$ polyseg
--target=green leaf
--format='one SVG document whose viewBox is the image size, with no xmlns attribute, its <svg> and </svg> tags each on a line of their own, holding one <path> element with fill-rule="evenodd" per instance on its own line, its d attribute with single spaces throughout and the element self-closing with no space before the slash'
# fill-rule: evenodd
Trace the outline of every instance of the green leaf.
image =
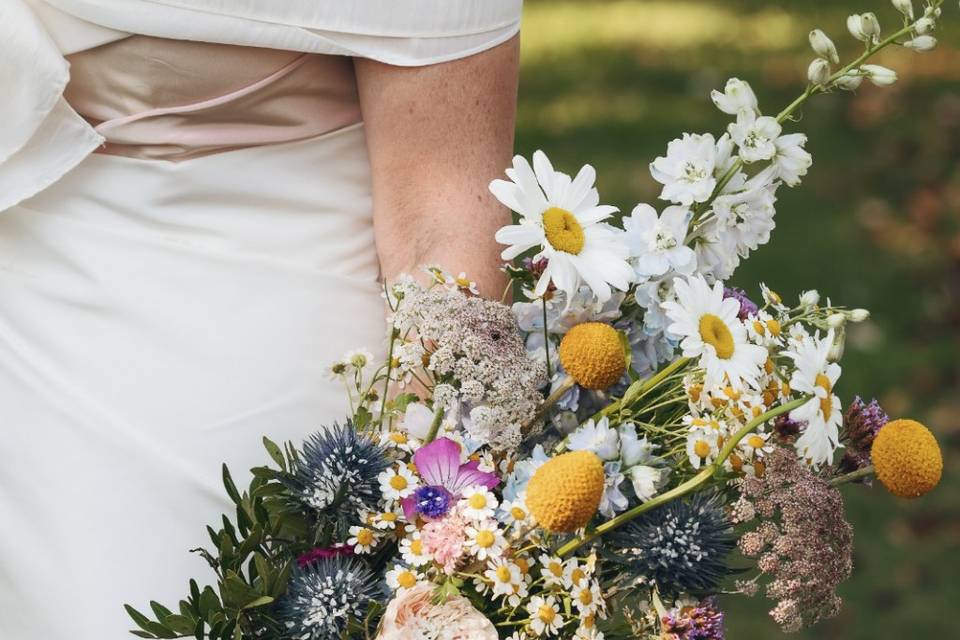
<svg viewBox="0 0 960 640">
<path fill-rule="evenodd" d="M 282 470 L 286 471 L 287 467 L 286 460 L 279 446 L 265 436 L 263 438 L 263 444 L 272 460 L 279 465 Z"/>
<path fill-rule="evenodd" d="M 624 355 L 626 364 L 626 370 L 629 371 L 632 363 L 632 349 L 626 332 L 622 331 L 617 331 L 618 335 Z"/>
<path fill-rule="evenodd" d="M 131 619 L 142 629 L 147 630 L 147 626 L 150 622 L 148 618 L 131 606 L 124 603 L 124 607 Z"/>
<path fill-rule="evenodd" d="M 214 612 L 222 611 L 222 605 L 216 593 L 210 586 L 206 586 L 199 599 L 199 605 L 201 614 L 204 619 L 211 620 L 210 614 Z"/>
<path fill-rule="evenodd" d="M 274 598 L 270 596 L 261 596 L 255 600 L 243 606 L 243 610 L 250 609 L 260 607 L 274 602 Z"/>
<path fill-rule="evenodd" d="M 129 633 L 138 637 L 143 638 L 153 639 L 156 637 L 151 633 L 145 631 L 137 630 L 130 630 Z"/>
<path fill-rule="evenodd" d="M 156 616 L 157 620 L 163 620 L 167 616 L 171 615 L 173 613 L 171 611 L 159 603 L 154 601 L 150 601 L 150 606 Z"/>
<path fill-rule="evenodd" d="M 193 618 L 181 615 L 174 614 L 165 617 L 163 620 L 164 625 L 181 635 L 190 635 L 194 634 L 196 626 L 196 622 Z"/>
<path fill-rule="evenodd" d="M 235 609 L 239 610 L 260 597 L 256 590 L 248 584 L 236 573 L 229 570 L 221 586 L 221 594 L 224 604 L 227 609 Z"/>
<path fill-rule="evenodd" d="M 228 468 L 226 464 L 222 464 L 222 470 L 223 482 L 226 490 L 229 496 L 233 501 L 235 503 L 239 504 L 240 500 L 240 495 L 233 481 Z"/>
<path fill-rule="evenodd" d="M 353 425 L 356 430 L 364 430 L 371 422 L 373 417 L 371 412 L 365 406 L 360 406 L 354 414 L 353 419 Z"/>
</svg>

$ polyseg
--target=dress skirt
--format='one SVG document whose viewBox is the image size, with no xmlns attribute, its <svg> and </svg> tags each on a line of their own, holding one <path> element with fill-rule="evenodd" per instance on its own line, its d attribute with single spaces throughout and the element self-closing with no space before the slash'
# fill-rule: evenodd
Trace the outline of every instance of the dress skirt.
<svg viewBox="0 0 960 640">
<path fill-rule="evenodd" d="M 4 640 L 122 640 L 134 626 L 122 608 L 125 602 L 145 611 L 153 598 L 175 610 L 192 577 L 213 583 L 213 573 L 192 548 L 210 545 L 204 528 L 232 510 L 220 483 L 220 463 L 228 462 L 239 484 L 249 480 L 248 468 L 266 463 L 260 437 L 297 441 L 348 413 L 343 387 L 327 378 L 328 365 L 349 348 L 366 347 L 378 353 L 384 341 L 384 311 L 372 225 L 370 175 L 361 124 L 308 140 L 243 149 L 173 163 L 95 153 L 45 191 L 0 215 L 0 637 Z"/>
</svg>

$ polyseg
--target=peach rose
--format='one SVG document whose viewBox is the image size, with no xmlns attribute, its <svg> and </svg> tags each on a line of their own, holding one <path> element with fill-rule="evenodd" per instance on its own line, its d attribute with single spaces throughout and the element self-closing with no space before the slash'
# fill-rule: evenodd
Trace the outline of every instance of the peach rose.
<svg viewBox="0 0 960 640">
<path fill-rule="evenodd" d="M 436 638 L 438 640 L 498 640 L 498 635 L 493 624 L 464 597 L 452 597 L 442 604 L 436 605 L 432 603 L 434 586 L 427 583 L 421 583 L 400 596 L 395 597 L 388 605 L 377 640 L 407 640 L 412 637 Z"/>
</svg>

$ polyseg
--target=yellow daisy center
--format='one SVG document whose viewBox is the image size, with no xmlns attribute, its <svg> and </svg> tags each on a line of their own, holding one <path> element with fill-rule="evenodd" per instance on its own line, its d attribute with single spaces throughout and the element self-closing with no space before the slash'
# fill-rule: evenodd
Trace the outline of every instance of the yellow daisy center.
<svg viewBox="0 0 960 640">
<path fill-rule="evenodd" d="M 698 457 L 702 458 L 706 458 L 710 454 L 711 450 L 710 444 L 703 440 L 697 440 L 694 446 L 694 451 Z"/>
<path fill-rule="evenodd" d="M 423 543 L 421 539 L 416 539 L 411 542 L 410 549 L 411 552 L 416 555 L 423 555 Z"/>
<path fill-rule="evenodd" d="M 772 335 L 776 337 L 780 336 L 781 330 L 781 326 L 779 322 L 775 319 L 767 320 L 766 325 Z"/>
<path fill-rule="evenodd" d="M 408 484 L 407 479 L 400 475 L 394 475 L 390 480 L 390 486 L 397 491 L 401 491 L 407 488 Z"/>
<path fill-rule="evenodd" d="M 821 412 L 825 420 L 829 420 L 832 409 L 832 385 L 828 377 L 821 373 L 816 376 L 815 385 L 820 387 L 826 391 L 826 397 L 820 400 Z"/>
<path fill-rule="evenodd" d="M 556 616 L 556 611 L 550 606 L 544 605 L 539 608 L 538 613 L 538 618 L 543 622 L 548 625 L 552 624 Z"/>
<path fill-rule="evenodd" d="M 397 515 L 392 512 L 388 512 L 381 514 L 380 519 L 385 522 L 395 522 L 397 519 Z"/>
<path fill-rule="evenodd" d="M 510 570 L 507 566 L 499 566 L 496 571 L 496 576 L 499 581 L 505 583 L 511 582 L 512 578 Z"/>
<path fill-rule="evenodd" d="M 409 589 L 416 585 L 417 579 L 410 571 L 405 571 L 398 575 L 397 579 L 398 583 L 401 587 Z"/>
<path fill-rule="evenodd" d="M 578 254 L 582 251 L 585 241 L 583 228 L 572 213 L 564 209 L 556 207 L 552 207 L 543 213 L 543 225 L 546 238 L 554 249 L 571 254 Z"/>
<path fill-rule="evenodd" d="M 403 444 L 407 443 L 408 439 L 404 433 L 398 432 L 393 432 L 389 434 L 389 439 L 393 442 L 397 444 Z"/>
<path fill-rule="evenodd" d="M 574 585 L 578 585 L 581 580 L 585 579 L 586 575 L 580 568 L 575 568 L 571 573 L 571 583 Z"/>
<path fill-rule="evenodd" d="M 471 496 L 468 501 L 469 506 L 473 509 L 482 509 L 487 507 L 487 500 L 485 495 L 481 493 L 476 493 Z"/>
<path fill-rule="evenodd" d="M 516 564 L 520 569 L 521 573 L 525 574 L 529 573 L 529 564 L 526 559 L 518 557 L 514 560 Z"/>
<path fill-rule="evenodd" d="M 764 439 L 757 435 L 753 435 L 748 438 L 748 445 L 753 448 L 756 449 L 762 448 L 766 444 Z"/>
<path fill-rule="evenodd" d="M 554 576 L 558 577 L 562 576 L 563 570 L 562 566 L 559 562 L 553 561 L 549 564 L 548 569 Z"/>
<path fill-rule="evenodd" d="M 579 600 L 581 604 L 589 606 L 593 601 L 593 595 L 589 589 L 582 589 L 579 594 Z"/>
<path fill-rule="evenodd" d="M 732 334 L 725 322 L 716 315 L 707 313 L 700 318 L 699 326 L 699 330 L 701 337 L 704 342 L 713 346 L 718 357 L 722 359 L 728 359 L 733 356 L 735 347 Z"/>
<path fill-rule="evenodd" d="M 526 513 L 519 507 L 513 506 L 510 511 L 511 517 L 515 520 L 522 520 L 526 518 Z"/>
<path fill-rule="evenodd" d="M 476 538 L 476 544 L 481 548 L 488 548 L 494 545 L 495 539 L 494 534 L 491 532 L 486 530 L 482 530 L 477 533 Z"/>
<path fill-rule="evenodd" d="M 357 534 L 357 544 L 364 546 L 369 546 L 374 540 L 374 536 L 372 532 L 368 529 L 363 528 Z"/>
</svg>

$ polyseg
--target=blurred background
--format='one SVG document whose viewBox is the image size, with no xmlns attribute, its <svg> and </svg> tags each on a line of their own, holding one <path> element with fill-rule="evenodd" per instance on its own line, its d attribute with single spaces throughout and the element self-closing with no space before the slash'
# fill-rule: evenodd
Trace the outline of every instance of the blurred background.
<svg viewBox="0 0 960 640">
<path fill-rule="evenodd" d="M 846 404 L 855 394 L 878 399 L 890 416 L 919 418 L 937 434 L 945 457 L 944 481 L 932 494 L 915 501 L 896 500 L 880 487 L 846 487 L 847 516 L 856 528 L 856 570 L 841 591 L 846 603 L 841 616 L 793 637 L 853 640 L 959 636 L 953 615 L 960 598 L 960 161 L 960 12 L 953 1 L 945 5 L 939 48 L 930 54 L 888 49 L 874 61 L 898 70 L 900 82 L 882 90 L 865 82 L 857 94 L 841 93 L 814 98 L 786 131 L 806 132 L 815 163 L 801 187 L 779 189 L 777 225 L 772 240 L 740 267 L 732 282 L 758 299 L 761 280 L 790 300 L 809 287 L 841 305 L 870 308 L 874 318 L 849 330 L 839 394 Z M 818 26 L 836 41 L 844 65 L 863 49 L 845 30 L 848 13 L 875 11 L 886 31 L 901 21 L 888 0 L 527 0 L 522 36 L 522 66 L 517 146 L 524 156 L 543 148 L 557 168 L 573 174 L 584 162 L 596 166 L 601 200 L 629 213 L 637 202 L 655 203 L 661 187 L 651 179 L 647 166 L 680 132 L 723 132 L 730 118 L 713 107 L 708 93 L 734 75 L 753 84 L 763 112 L 774 115 L 804 89 L 807 64 L 813 59 L 806 33 Z M 731 640 L 777 638 L 781 633 L 766 614 L 770 603 L 761 597 L 728 596 L 724 601 Z"/>
</svg>

